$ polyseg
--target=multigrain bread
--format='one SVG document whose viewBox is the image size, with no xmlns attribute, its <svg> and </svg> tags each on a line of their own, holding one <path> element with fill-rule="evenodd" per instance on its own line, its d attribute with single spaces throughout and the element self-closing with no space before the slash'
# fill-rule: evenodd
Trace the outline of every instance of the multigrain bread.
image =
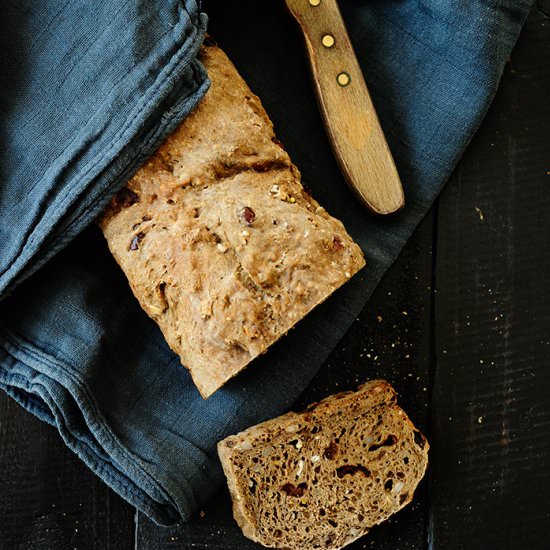
<svg viewBox="0 0 550 550">
<path fill-rule="evenodd" d="M 364 266 L 363 255 L 339 221 L 331 217 L 302 187 L 298 171 L 274 134 L 272 125 L 259 100 L 251 91 L 223 52 L 210 41 L 202 49 L 200 57 L 209 73 L 211 88 L 195 110 L 176 130 L 116 196 L 99 221 L 111 251 L 127 276 L 134 294 L 147 314 L 157 322 L 166 340 L 190 372 L 202 396 L 207 398 Z"/>
<path fill-rule="evenodd" d="M 232 498 L 235 519 L 247 537 L 269 547 L 301 550 L 312 549 L 339 549 L 367 533 L 372 526 L 383 521 L 409 503 L 427 467 L 429 445 L 396 402 L 395 391 L 386 381 L 376 380 L 364 384 L 355 392 L 346 392 L 331 396 L 299 413 L 292 412 L 252 427 L 219 443 L 218 451 Z"/>
</svg>

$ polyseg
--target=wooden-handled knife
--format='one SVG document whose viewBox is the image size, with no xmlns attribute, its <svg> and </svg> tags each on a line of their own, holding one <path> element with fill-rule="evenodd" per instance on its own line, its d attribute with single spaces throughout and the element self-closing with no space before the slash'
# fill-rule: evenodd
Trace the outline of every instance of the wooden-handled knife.
<svg viewBox="0 0 550 550">
<path fill-rule="evenodd" d="M 337 0 L 286 0 L 286 5 L 302 29 L 310 61 L 319 106 L 336 158 L 349 185 L 369 209 L 378 214 L 390 214 L 404 207 L 404 192 L 393 159 L 382 130 L 337 4 Z"/>
</svg>

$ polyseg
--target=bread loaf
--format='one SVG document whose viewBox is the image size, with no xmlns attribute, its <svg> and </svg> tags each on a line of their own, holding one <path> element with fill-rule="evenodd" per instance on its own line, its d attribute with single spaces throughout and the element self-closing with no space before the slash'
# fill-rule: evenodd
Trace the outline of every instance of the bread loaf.
<svg viewBox="0 0 550 550">
<path fill-rule="evenodd" d="M 302 187 L 298 171 L 274 134 L 272 125 L 259 100 L 249 89 L 225 54 L 213 43 L 202 47 L 200 57 L 209 73 L 211 87 L 196 109 L 177 129 L 116 196 L 99 221 L 113 255 L 126 274 L 133 292 L 143 308 L 158 324 L 171 348 L 180 356 L 203 397 L 209 396 L 274 342 L 364 265 L 362 253 L 346 232 L 342 224 L 330 216 Z"/>
<path fill-rule="evenodd" d="M 218 444 L 218 451 L 232 497 L 234 516 L 246 536 L 269 547 L 301 550 L 318 548 L 339 549 L 365 534 L 374 525 L 383 521 L 409 503 L 418 484 L 425 473 L 429 446 L 424 436 L 413 425 L 405 413 L 396 403 L 395 392 L 387 382 L 378 380 L 365 383 L 358 391 L 338 394 L 312 405 L 303 413 L 292 412 L 250 428 L 239 434 L 227 438 Z"/>
</svg>

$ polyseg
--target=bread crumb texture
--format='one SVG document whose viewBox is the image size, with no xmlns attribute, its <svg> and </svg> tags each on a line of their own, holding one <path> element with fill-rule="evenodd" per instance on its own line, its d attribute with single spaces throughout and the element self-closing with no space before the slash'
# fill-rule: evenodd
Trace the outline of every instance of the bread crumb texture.
<svg viewBox="0 0 550 550">
<path fill-rule="evenodd" d="M 114 198 L 99 222 L 112 253 L 124 271 L 141 306 L 159 325 L 168 343 L 189 370 L 202 396 L 208 397 L 267 348 L 364 265 L 363 253 L 346 232 L 341 222 L 331 217 L 302 186 L 299 172 L 274 134 L 272 125 L 259 100 L 249 89 L 225 54 L 211 42 L 201 50 L 201 59 L 210 74 L 211 87 L 198 106 Z"/>
<path fill-rule="evenodd" d="M 366 534 L 372 526 L 380 523 L 409 503 L 427 467 L 429 445 L 422 433 L 415 428 L 405 413 L 396 403 L 395 392 L 386 381 L 376 380 L 362 385 L 358 391 L 338 394 L 312 405 L 302 413 L 290 413 L 255 426 L 239 434 L 227 438 L 218 444 L 218 451 L 232 497 L 234 516 L 246 536 L 268 547 L 295 549 L 339 549 Z"/>
</svg>

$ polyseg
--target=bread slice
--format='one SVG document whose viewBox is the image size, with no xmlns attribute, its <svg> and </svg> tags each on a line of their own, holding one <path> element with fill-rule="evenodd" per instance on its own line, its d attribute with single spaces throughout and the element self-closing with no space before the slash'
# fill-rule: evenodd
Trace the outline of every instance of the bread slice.
<svg viewBox="0 0 550 550">
<path fill-rule="evenodd" d="M 234 516 L 245 536 L 268 547 L 295 549 L 339 549 L 367 533 L 372 526 L 383 521 L 409 503 L 427 467 L 429 444 L 397 404 L 394 390 L 386 381 L 376 380 L 363 384 L 357 391 L 333 395 L 299 413 L 292 412 L 257 425 L 218 443 L 218 451 L 232 497 Z"/>
<path fill-rule="evenodd" d="M 341 222 L 331 217 L 303 188 L 298 171 L 274 134 L 272 125 L 259 100 L 250 90 L 222 50 L 209 41 L 199 55 L 209 74 L 212 86 L 197 107 L 115 197 L 99 222 L 113 255 L 124 271 L 141 306 L 158 324 L 170 346 L 189 370 L 202 396 L 208 397 L 267 348 L 364 265 L 363 253 L 346 232 Z"/>
</svg>

